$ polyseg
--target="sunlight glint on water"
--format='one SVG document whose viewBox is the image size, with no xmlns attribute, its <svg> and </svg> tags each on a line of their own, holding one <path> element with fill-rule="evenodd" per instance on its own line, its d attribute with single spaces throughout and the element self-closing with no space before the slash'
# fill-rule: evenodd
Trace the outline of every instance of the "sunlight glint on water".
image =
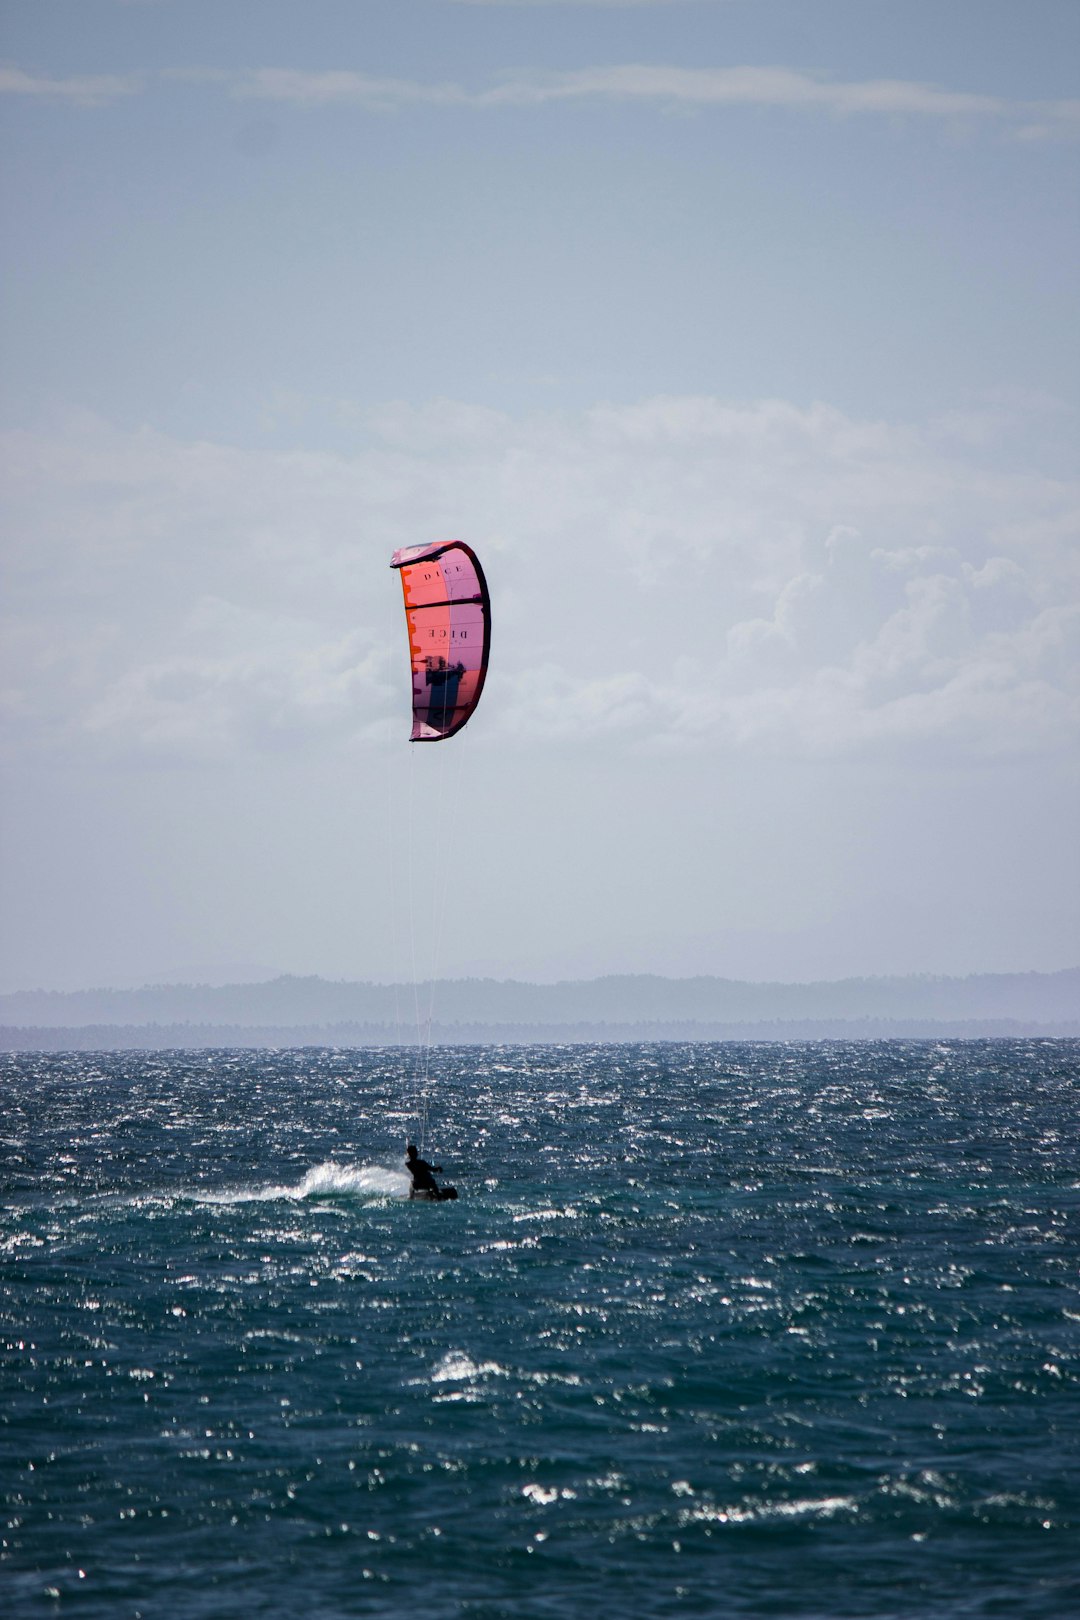
<svg viewBox="0 0 1080 1620">
<path fill-rule="evenodd" d="M 468 1616 L 586 1616 L 600 1603 L 635 1615 L 1068 1616 L 1080 1611 L 1080 1219 L 1080 1048 L 1074 1042 L 492 1049 L 436 1055 L 430 1150 L 462 1192 L 454 1206 L 410 1203 L 400 1158 L 411 1093 L 394 1052 L 165 1053 L 3 1059 L 1 1594 L 6 1613 L 153 1617 L 395 1615 L 419 1609 Z"/>
</svg>

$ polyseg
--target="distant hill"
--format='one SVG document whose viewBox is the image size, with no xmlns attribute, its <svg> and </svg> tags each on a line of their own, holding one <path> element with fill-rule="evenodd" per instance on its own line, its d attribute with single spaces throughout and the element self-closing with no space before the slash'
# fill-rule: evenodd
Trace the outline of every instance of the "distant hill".
<svg viewBox="0 0 1080 1620">
<path fill-rule="evenodd" d="M 420 996 L 423 1009 L 433 1005 L 432 1039 L 443 1042 L 865 1038 L 1018 1035 L 1080 1035 L 1080 967 L 1053 973 L 987 974 L 958 978 L 924 976 L 854 979 L 797 984 L 755 983 L 710 977 L 670 979 L 652 975 L 622 975 L 548 985 L 488 979 L 443 980 Z M 30 991 L 0 996 L 0 1047 L 7 1049 L 102 1049 L 131 1047 L 322 1044 L 411 1044 L 417 1040 L 414 987 L 284 976 L 256 984 L 146 986 L 138 990 Z"/>
</svg>

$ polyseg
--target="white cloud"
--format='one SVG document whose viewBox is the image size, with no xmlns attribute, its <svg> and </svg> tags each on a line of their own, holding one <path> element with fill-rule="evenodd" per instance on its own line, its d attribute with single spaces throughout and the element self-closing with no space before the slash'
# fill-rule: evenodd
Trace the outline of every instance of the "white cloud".
<svg viewBox="0 0 1080 1620">
<path fill-rule="evenodd" d="M 176 629 L 177 651 L 125 670 L 89 705 L 82 719 L 87 733 L 103 739 L 110 750 L 126 752 L 131 738 L 145 751 L 163 757 L 223 760 L 246 748 L 307 751 L 329 734 L 365 730 L 361 717 L 382 711 L 389 696 L 382 654 L 361 631 L 327 640 L 321 624 L 272 613 L 250 613 L 234 604 L 209 598 L 198 602 Z"/>
<path fill-rule="evenodd" d="M 878 112 L 940 116 L 999 115 L 1008 111 L 1010 104 L 998 98 L 947 91 L 914 82 L 891 80 L 842 83 L 779 66 L 746 66 L 694 69 L 642 64 L 627 64 L 563 73 L 533 82 L 513 80 L 485 94 L 485 100 L 517 102 L 587 99 L 658 101 L 697 106 L 733 105 L 823 109 L 837 113 Z"/>
<path fill-rule="evenodd" d="M 487 108 L 590 101 L 623 101 L 687 107 L 766 107 L 828 112 L 840 116 L 865 114 L 918 116 L 942 119 L 989 118 L 1019 123 L 1025 136 L 1075 131 L 1080 125 L 1080 101 L 1022 102 L 907 80 L 885 79 L 846 82 L 781 66 L 737 66 L 694 69 L 650 64 L 620 64 L 549 74 L 509 76 L 486 88 L 471 91 L 459 85 L 384 78 L 347 70 L 313 71 L 273 68 L 252 69 L 232 77 L 233 95 L 312 105 L 351 103 L 376 109 L 419 104 Z"/>
<path fill-rule="evenodd" d="M 64 78 L 51 78 L 29 74 L 13 65 L 0 65 L 0 94 L 24 96 L 42 99 L 67 101 L 86 106 L 101 106 L 123 97 L 138 93 L 142 87 L 141 77 L 128 75 L 75 76 Z"/>
<path fill-rule="evenodd" d="M 803 409 L 778 400 L 738 407 L 712 398 L 658 398 L 633 406 L 520 419 L 453 401 L 370 412 L 363 441 L 351 456 L 253 451 L 121 431 L 87 418 L 56 432 L 7 434 L 12 633 L 5 704 L 16 746 L 201 760 L 231 753 L 359 747 L 401 715 L 408 696 L 399 600 L 387 564 L 391 549 L 424 538 L 463 534 L 486 558 L 496 603 L 492 673 L 484 703 L 482 735 L 501 748 L 535 740 L 639 749 L 706 748 L 834 757 L 868 749 L 975 757 L 1068 750 L 1080 727 L 1080 490 L 1013 455 L 1025 436 L 991 410 L 977 433 L 970 414 L 916 426 L 854 419 L 822 404 Z"/>
<path fill-rule="evenodd" d="M 551 73 L 508 75 L 478 90 L 451 82 L 427 82 L 378 75 L 345 68 L 317 70 L 267 66 L 234 72 L 218 68 L 173 69 L 162 72 L 163 79 L 225 87 L 233 97 L 313 107 L 353 105 L 375 111 L 423 106 L 480 110 L 594 102 L 621 102 L 685 108 L 756 107 L 827 113 L 835 116 L 882 115 L 953 120 L 992 120 L 1006 123 L 1018 137 L 1031 142 L 1080 132 L 1080 100 L 1021 101 L 898 78 L 846 81 L 781 65 L 746 65 L 694 68 L 631 62 Z M 0 68 L 0 93 L 64 100 L 97 107 L 143 89 L 142 76 L 87 76 L 58 79 L 35 76 L 11 65 Z M 460 3 L 504 3 L 508 0 L 456 0 Z M 636 0 L 609 0 L 614 5 Z M 666 0 L 639 0 L 642 5 Z"/>
</svg>

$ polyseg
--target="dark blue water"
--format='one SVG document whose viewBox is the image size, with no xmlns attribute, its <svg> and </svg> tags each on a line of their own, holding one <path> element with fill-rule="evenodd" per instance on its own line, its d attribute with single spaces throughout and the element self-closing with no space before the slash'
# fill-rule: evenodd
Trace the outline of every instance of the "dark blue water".
<svg viewBox="0 0 1080 1620">
<path fill-rule="evenodd" d="M 634 1616 L 1077 1616 L 1080 1608 L 1080 1042 L 491 1049 L 437 1055 L 428 1148 L 462 1189 L 457 1204 L 408 1203 L 399 1167 L 412 1061 L 399 1053 L 294 1051 L 5 1057 L 2 1061 L 0 1337 L 0 1610 L 7 1614 L 120 1617 L 591 1616 L 599 1609 Z"/>
</svg>

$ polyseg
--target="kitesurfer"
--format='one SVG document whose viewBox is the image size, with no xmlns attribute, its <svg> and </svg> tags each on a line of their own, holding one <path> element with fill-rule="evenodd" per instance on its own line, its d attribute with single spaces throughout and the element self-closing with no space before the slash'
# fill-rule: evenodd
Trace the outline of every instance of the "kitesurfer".
<svg viewBox="0 0 1080 1620">
<path fill-rule="evenodd" d="M 412 1182 L 410 1198 L 433 1199 L 437 1200 L 443 1196 L 443 1192 L 435 1181 L 433 1172 L 442 1172 L 442 1166 L 434 1166 L 419 1156 L 415 1143 L 408 1143 L 406 1153 L 406 1167 L 411 1177 Z"/>
</svg>

